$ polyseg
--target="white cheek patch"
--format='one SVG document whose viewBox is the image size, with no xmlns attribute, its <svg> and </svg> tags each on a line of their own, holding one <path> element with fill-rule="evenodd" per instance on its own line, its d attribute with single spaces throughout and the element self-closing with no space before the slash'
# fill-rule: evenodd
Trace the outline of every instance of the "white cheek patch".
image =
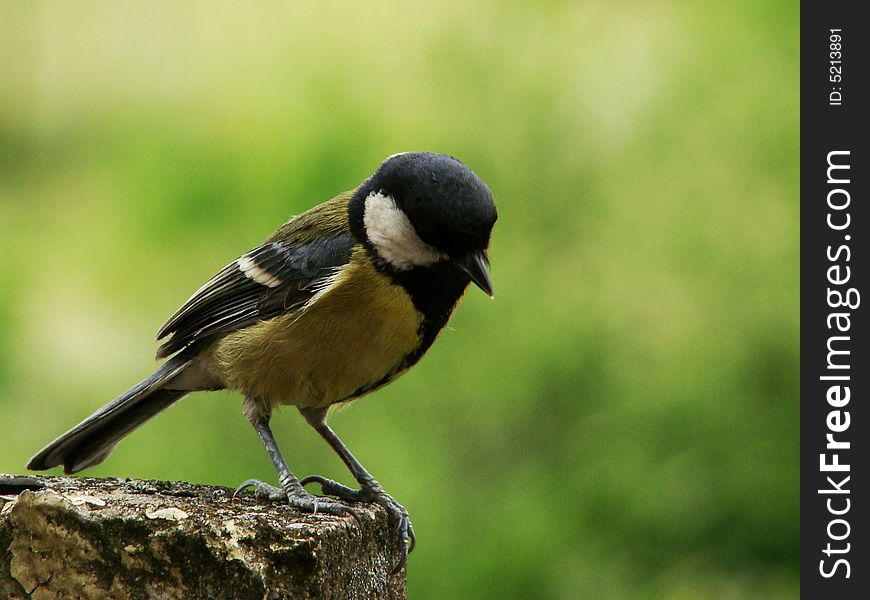
<svg viewBox="0 0 870 600">
<path fill-rule="evenodd" d="M 280 279 L 270 274 L 261 268 L 250 258 L 246 256 L 242 256 L 236 261 L 241 272 L 248 278 L 259 284 L 272 288 L 276 287 L 282 283 Z"/>
<path fill-rule="evenodd" d="M 380 257 L 396 269 L 405 270 L 415 267 L 430 265 L 445 259 L 445 255 L 421 240 L 408 218 L 397 206 L 393 198 L 379 193 L 372 193 L 365 199 L 364 226 L 368 237 Z"/>
</svg>

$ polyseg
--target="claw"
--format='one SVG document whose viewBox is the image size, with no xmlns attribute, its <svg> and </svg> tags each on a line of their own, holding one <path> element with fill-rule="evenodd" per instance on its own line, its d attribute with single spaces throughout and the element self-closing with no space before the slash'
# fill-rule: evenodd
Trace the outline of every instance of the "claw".
<svg viewBox="0 0 870 600">
<path fill-rule="evenodd" d="M 316 483 L 320 485 L 323 494 L 336 497 L 347 501 L 381 505 L 388 513 L 391 521 L 395 522 L 396 529 L 399 536 L 402 550 L 400 558 L 396 566 L 391 570 L 391 574 L 396 574 L 405 566 L 408 554 L 413 551 L 416 546 L 416 537 L 406 509 L 387 493 L 375 482 L 370 486 L 365 485 L 360 489 L 354 489 L 337 482 L 318 475 L 311 475 L 299 481 L 304 486 L 311 483 Z"/>
<path fill-rule="evenodd" d="M 237 487 L 233 494 L 234 498 L 242 491 L 249 487 L 253 487 L 253 493 L 254 497 L 261 500 L 274 501 L 280 501 L 286 499 L 288 494 L 281 489 L 258 480 L 254 479 L 248 479 Z"/>
<path fill-rule="evenodd" d="M 234 491 L 232 495 L 233 498 L 236 498 L 239 493 L 243 491 L 247 488 L 252 486 L 256 486 L 259 483 L 263 483 L 258 480 L 254 479 L 248 479 L 240 484 Z"/>
<path fill-rule="evenodd" d="M 408 551 L 408 555 L 415 549 L 416 545 L 416 536 L 414 532 L 412 525 L 409 520 L 408 525 L 409 540 Z"/>
<path fill-rule="evenodd" d="M 323 499 L 302 490 L 284 490 L 255 479 L 250 479 L 241 484 L 234 493 L 234 498 L 241 490 L 253 486 L 254 496 L 259 499 L 274 502 L 284 502 L 301 511 L 315 515 L 319 512 L 335 516 L 356 516 L 350 508 L 342 504 Z"/>
<path fill-rule="evenodd" d="M 397 574 L 405 566 L 408 555 L 412 552 L 416 545 L 416 537 L 414 533 L 412 525 L 405 509 L 389 496 L 384 494 L 391 501 L 391 506 L 382 503 L 394 519 L 398 512 L 396 527 L 400 538 L 402 550 L 399 561 L 395 567 L 391 570 L 391 575 Z"/>
<path fill-rule="evenodd" d="M 401 554 L 398 562 L 391 571 L 391 575 L 399 572 L 405 566 L 408 555 L 416 546 L 416 537 L 406 509 L 376 483 L 357 490 L 318 475 L 311 475 L 298 482 L 303 486 L 312 483 L 320 484 L 323 494 L 337 497 L 343 500 L 381 505 L 388 513 L 390 520 L 394 522 L 401 544 Z M 337 502 L 329 501 L 301 490 L 292 489 L 288 491 L 265 483 L 255 479 L 248 479 L 238 486 L 233 494 L 233 498 L 246 488 L 253 487 L 253 493 L 256 498 L 269 501 L 282 501 L 299 510 L 315 515 L 319 512 L 337 516 L 351 516 L 361 525 L 361 517 L 351 508 Z"/>
<path fill-rule="evenodd" d="M 243 482 L 238 486 L 235 491 L 237 493 L 242 490 L 248 487 L 258 485 L 256 484 L 263 483 L 259 480 L 255 479 L 248 479 Z"/>
<path fill-rule="evenodd" d="M 407 550 L 402 553 L 398 562 L 394 568 L 390 571 L 390 575 L 395 575 L 399 573 L 405 565 L 407 561 L 408 554 Z"/>
</svg>

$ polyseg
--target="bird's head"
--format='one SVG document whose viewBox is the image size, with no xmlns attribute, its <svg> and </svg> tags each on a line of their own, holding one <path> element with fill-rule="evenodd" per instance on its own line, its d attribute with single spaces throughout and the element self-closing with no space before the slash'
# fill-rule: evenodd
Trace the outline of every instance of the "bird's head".
<svg viewBox="0 0 870 600">
<path fill-rule="evenodd" d="M 407 152 L 388 157 L 378 169 L 354 194 L 349 207 L 351 222 L 355 234 L 383 266 L 396 272 L 428 267 L 440 263 L 451 263 L 491 297 L 493 291 L 489 275 L 487 250 L 492 228 L 497 218 L 497 212 L 489 189 L 484 181 L 458 160 L 441 154 L 418 152 Z"/>
</svg>

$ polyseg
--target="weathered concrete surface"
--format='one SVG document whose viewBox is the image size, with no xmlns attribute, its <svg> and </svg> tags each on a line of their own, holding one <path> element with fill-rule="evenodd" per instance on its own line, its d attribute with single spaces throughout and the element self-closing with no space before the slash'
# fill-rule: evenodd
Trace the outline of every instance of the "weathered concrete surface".
<svg viewBox="0 0 870 600">
<path fill-rule="evenodd" d="M 164 481 L 49 477 L 16 478 L 0 475 L 0 598 L 223 599 L 292 599 L 327 598 L 406 599 L 405 570 L 391 577 L 388 572 L 398 559 L 398 538 L 388 525 L 386 513 L 379 508 L 357 508 L 358 518 L 300 514 L 283 505 L 263 503 L 244 493 L 233 500 L 231 489 Z"/>
</svg>

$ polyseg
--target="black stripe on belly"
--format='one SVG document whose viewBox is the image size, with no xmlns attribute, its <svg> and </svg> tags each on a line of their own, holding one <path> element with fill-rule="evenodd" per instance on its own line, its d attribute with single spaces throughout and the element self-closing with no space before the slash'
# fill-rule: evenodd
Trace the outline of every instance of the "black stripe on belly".
<svg viewBox="0 0 870 600">
<path fill-rule="evenodd" d="M 415 307 L 423 316 L 418 332 L 420 339 L 419 345 L 386 375 L 375 383 L 361 387 L 346 400 L 357 398 L 387 384 L 403 372 L 416 364 L 431 346 L 445 325 L 470 281 L 468 276 L 450 263 L 444 262 L 426 267 L 417 268 L 406 271 L 387 271 L 387 276 L 407 292 Z"/>
</svg>

